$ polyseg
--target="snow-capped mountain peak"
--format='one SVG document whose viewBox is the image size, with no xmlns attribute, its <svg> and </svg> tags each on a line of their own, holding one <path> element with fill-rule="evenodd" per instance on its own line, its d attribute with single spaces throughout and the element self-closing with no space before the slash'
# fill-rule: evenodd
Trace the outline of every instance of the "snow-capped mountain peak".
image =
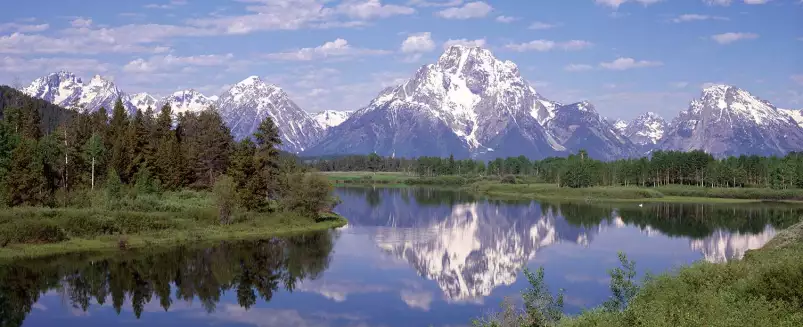
<svg viewBox="0 0 803 327">
<path fill-rule="evenodd" d="M 534 157 L 550 156 L 561 150 L 561 146 L 552 141 L 537 120 L 538 112 L 547 115 L 549 111 L 540 97 L 519 74 L 518 68 L 512 62 L 498 60 L 489 50 L 477 47 L 452 46 L 441 55 L 436 63 L 422 66 L 411 78 L 401 85 L 383 91 L 366 107 L 354 113 L 353 118 L 333 130 L 310 154 L 351 153 L 369 153 L 374 152 L 385 155 L 410 156 L 434 155 L 464 157 L 484 155 L 491 151 L 496 156 L 515 155 L 525 154 Z"/>
<path fill-rule="evenodd" d="M 117 88 L 113 82 L 98 75 L 94 75 L 87 83 L 74 74 L 66 71 L 59 71 L 36 79 L 27 87 L 21 91 L 31 96 L 43 99 L 66 108 L 87 110 L 91 112 L 103 107 L 110 111 L 119 97 L 122 101 L 128 113 L 135 111 L 136 107 L 131 102 L 129 96 Z"/>
<path fill-rule="evenodd" d="M 160 109 L 156 105 L 157 101 L 154 97 L 147 93 L 143 92 L 142 93 L 138 93 L 131 96 L 131 103 L 139 110 L 145 112 L 149 106 L 154 111 Z"/>
<path fill-rule="evenodd" d="M 609 121 L 613 126 L 616 131 L 623 134 L 629 123 L 624 120 L 620 119 L 616 119 L 614 120 L 609 120 Z"/>
<path fill-rule="evenodd" d="M 684 111 L 673 121 L 671 129 L 661 143 L 660 148 L 666 150 L 677 150 L 681 151 L 702 150 L 719 157 L 730 155 L 750 154 L 763 155 L 784 155 L 791 151 L 797 151 L 803 147 L 803 130 L 788 112 L 778 109 L 769 102 L 761 99 L 744 90 L 730 85 L 718 84 L 705 87 L 702 91 L 700 97 L 691 102 L 688 110 Z"/>
<path fill-rule="evenodd" d="M 313 118 L 319 123 L 322 128 L 326 129 L 334 127 L 339 125 L 346 121 L 353 112 L 351 111 L 344 111 L 326 110 L 321 112 L 313 114 Z"/>
<path fill-rule="evenodd" d="M 665 132 L 668 127 L 668 123 L 659 115 L 653 112 L 648 112 L 638 116 L 633 120 L 623 129 L 622 134 L 635 144 L 642 147 L 645 151 L 656 144 L 662 139 Z"/>
<path fill-rule="evenodd" d="M 190 89 L 186 90 L 179 90 L 159 101 L 159 107 L 165 103 L 170 103 L 172 111 L 177 114 L 190 111 L 191 112 L 206 110 L 213 105 L 214 101 L 194 89 Z"/>
<path fill-rule="evenodd" d="M 271 117 L 279 128 L 282 141 L 281 148 L 293 152 L 299 152 L 304 150 L 320 138 L 324 133 L 323 129 L 311 116 L 296 105 L 282 89 L 275 85 L 266 83 L 257 76 L 250 76 L 235 84 L 216 101 L 216 106 L 227 123 L 236 139 L 241 139 L 251 136 L 265 117 Z"/>
</svg>

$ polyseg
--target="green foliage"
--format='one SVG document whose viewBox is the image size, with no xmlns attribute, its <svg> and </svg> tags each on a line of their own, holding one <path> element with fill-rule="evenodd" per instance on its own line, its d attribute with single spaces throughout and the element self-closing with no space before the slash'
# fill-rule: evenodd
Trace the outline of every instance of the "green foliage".
<svg viewBox="0 0 803 327">
<path fill-rule="evenodd" d="M 9 244 L 34 244 L 59 242 L 65 240 L 67 236 L 63 229 L 58 224 L 49 220 L 41 219 L 39 220 L 26 220 L 15 223 L 8 223 L 0 225 L 0 245 L 5 246 Z"/>
<path fill-rule="evenodd" d="M 218 209 L 219 217 L 219 224 L 229 224 L 232 219 L 232 212 L 236 206 L 237 194 L 236 185 L 233 179 L 226 175 L 220 175 L 214 185 L 213 191 Z"/>
<path fill-rule="evenodd" d="M 11 154 L 11 159 L 8 166 L 8 170 L 3 181 L 3 187 L 6 198 L 6 202 L 9 206 L 26 205 L 43 205 L 48 201 L 50 189 L 48 187 L 48 182 L 45 176 L 45 170 L 44 159 L 40 151 L 36 140 L 28 138 L 24 138 L 18 144 Z"/>
<path fill-rule="evenodd" d="M 334 201 L 330 195 L 332 191 L 332 186 L 325 177 L 315 174 L 296 174 L 290 176 L 287 188 L 283 193 L 282 202 L 284 209 L 296 212 L 309 217 L 316 217 L 323 212 L 328 212 L 331 208 Z"/>
<path fill-rule="evenodd" d="M 525 268 L 524 274 L 528 281 L 529 287 L 522 291 L 522 298 L 524 303 L 524 307 L 523 311 L 517 310 L 513 302 L 506 300 L 502 305 L 503 311 L 488 317 L 481 318 L 473 320 L 473 326 L 478 327 L 539 327 L 558 326 L 563 318 L 564 293 L 561 289 L 556 296 L 553 296 L 544 282 L 544 271 L 542 267 L 534 273 Z"/>
<path fill-rule="evenodd" d="M 512 175 L 506 175 L 500 179 L 500 182 L 506 184 L 517 184 L 517 181 L 516 176 Z"/>
<path fill-rule="evenodd" d="M 639 288 L 635 281 L 636 272 L 635 267 L 635 262 L 628 260 L 626 256 L 623 252 L 619 252 L 618 256 L 621 266 L 608 271 L 611 278 L 610 285 L 612 297 L 603 304 L 604 309 L 611 312 L 620 312 L 624 310 L 636 295 L 638 292 Z"/>
</svg>

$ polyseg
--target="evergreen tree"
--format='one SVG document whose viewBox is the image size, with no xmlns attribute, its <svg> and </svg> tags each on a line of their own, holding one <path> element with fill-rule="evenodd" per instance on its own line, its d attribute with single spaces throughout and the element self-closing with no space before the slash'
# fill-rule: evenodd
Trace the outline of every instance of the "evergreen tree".
<svg viewBox="0 0 803 327">
<path fill-rule="evenodd" d="M 277 176 L 278 160 L 279 153 L 278 146 L 281 145 L 281 141 L 278 128 L 271 117 L 267 117 L 261 122 L 254 135 L 254 142 L 256 146 L 256 172 L 259 176 L 260 182 L 265 184 L 263 196 L 267 199 L 275 198 L 278 194 Z"/>
<path fill-rule="evenodd" d="M 145 119 L 141 110 L 137 110 L 129 125 L 126 137 L 126 148 L 127 154 L 126 156 L 129 160 L 126 171 L 126 176 L 129 181 L 137 174 L 138 169 L 142 167 L 149 168 L 150 163 L 148 161 L 146 149 L 149 142 L 148 137 L 149 137 Z"/>
<path fill-rule="evenodd" d="M 94 190 L 96 179 L 96 168 L 104 166 L 102 164 L 104 156 L 105 149 L 101 137 L 97 134 L 93 134 L 83 147 L 83 152 L 84 160 L 91 163 L 91 189 Z"/>
<path fill-rule="evenodd" d="M 38 145 L 36 140 L 29 138 L 22 138 L 12 153 L 8 171 L 3 186 L 6 203 L 11 206 L 22 205 L 41 205 L 45 203 L 48 198 L 47 189 L 47 181 L 44 174 L 44 164 L 41 155 L 38 150 Z"/>
<path fill-rule="evenodd" d="M 118 98 L 114 107 L 108 131 L 108 140 L 111 140 L 109 165 L 111 169 L 117 173 L 123 182 L 127 182 L 125 178 L 129 162 L 128 153 L 126 149 L 126 135 L 129 125 L 127 116 L 123 105 L 121 99 Z"/>
</svg>

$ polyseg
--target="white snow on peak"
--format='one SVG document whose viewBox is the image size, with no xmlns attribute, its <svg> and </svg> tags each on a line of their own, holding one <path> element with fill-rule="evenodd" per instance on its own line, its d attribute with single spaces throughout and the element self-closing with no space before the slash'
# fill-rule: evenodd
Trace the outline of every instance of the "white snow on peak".
<svg viewBox="0 0 803 327">
<path fill-rule="evenodd" d="M 93 111 L 103 107 L 110 111 L 118 98 L 122 100 L 124 106 L 128 112 L 134 111 L 135 107 L 131 102 L 130 96 L 120 90 L 110 81 L 99 75 L 94 75 L 87 83 L 68 71 L 60 71 L 36 79 L 28 86 L 21 90 L 30 96 L 42 99 L 66 108 Z"/>
<path fill-rule="evenodd" d="M 170 103 L 173 114 L 202 111 L 211 107 L 214 103 L 214 101 L 194 89 L 189 89 L 187 90 L 181 90 L 175 92 L 161 100 L 159 104 L 160 108 L 165 103 Z"/>
<path fill-rule="evenodd" d="M 482 148 L 482 144 L 496 136 L 506 126 L 497 122 L 508 120 L 502 116 L 531 115 L 537 119 L 545 119 L 551 116 L 556 104 L 540 97 L 520 75 L 517 66 L 512 62 L 498 60 L 488 49 L 456 45 L 448 48 L 439 58 L 436 63 L 422 66 L 410 80 L 394 88 L 385 90 L 364 110 L 355 114 L 361 115 L 370 110 L 387 106 L 392 110 L 417 110 L 431 119 L 439 121 L 446 125 L 472 150 Z"/>
<path fill-rule="evenodd" d="M 788 120 L 788 116 L 778 110 L 768 102 L 763 101 L 746 91 L 730 85 L 716 84 L 707 87 L 703 89 L 701 98 L 696 100 L 692 101 L 691 108 L 692 112 L 702 113 L 712 119 L 722 119 L 727 121 L 731 121 L 739 119 L 751 121 L 758 125 L 765 125 L 770 124 L 779 120 Z M 702 109 L 713 110 L 710 112 L 702 112 Z"/>
<path fill-rule="evenodd" d="M 791 109 L 780 109 L 779 107 L 778 111 L 783 113 L 790 117 L 791 118 L 801 127 L 803 127 L 803 110 L 797 109 L 799 110 Z"/>
<path fill-rule="evenodd" d="M 734 231 L 733 232 L 720 230 L 715 231 L 713 234 L 703 239 L 690 241 L 691 249 L 702 252 L 706 261 L 714 263 L 723 263 L 733 259 L 741 259 L 748 250 L 760 248 L 774 237 L 777 232 L 770 226 L 766 226 L 764 231 L 754 235 L 744 234 Z"/>
<path fill-rule="evenodd" d="M 627 127 L 628 125 L 629 124 L 625 121 L 621 119 L 616 119 L 616 120 L 612 122 L 613 127 L 620 133 L 623 133 Z"/>
<path fill-rule="evenodd" d="M 626 125 L 622 133 L 635 144 L 644 146 L 645 145 L 655 145 L 662 139 L 668 127 L 667 122 L 659 115 L 653 112 L 648 112 L 640 115 Z"/>
<path fill-rule="evenodd" d="M 140 111 L 145 112 L 149 106 L 154 112 L 159 109 L 156 105 L 157 101 L 154 97 L 147 93 L 143 92 L 142 93 L 138 93 L 131 96 L 131 101 L 134 106 Z"/>
<path fill-rule="evenodd" d="M 328 110 L 313 114 L 313 118 L 319 123 L 322 128 L 326 129 L 334 127 L 339 125 L 346 121 L 353 112 L 351 111 L 343 111 Z"/>
<path fill-rule="evenodd" d="M 262 82 L 259 76 L 252 75 L 241 81 L 236 84 L 236 85 L 240 85 L 245 86 L 257 84 Z"/>
</svg>

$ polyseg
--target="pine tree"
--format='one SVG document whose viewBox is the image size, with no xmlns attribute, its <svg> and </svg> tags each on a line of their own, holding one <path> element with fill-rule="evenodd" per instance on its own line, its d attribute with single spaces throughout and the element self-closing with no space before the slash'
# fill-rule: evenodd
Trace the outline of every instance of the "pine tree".
<svg viewBox="0 0 803 327">
<path fill-rule="evenodd" d="M 125 172 L 127 171 L 129 159 L 127 156 L 126 145 L 126 133 L 129 125 L 127 116 L 121 100 L 118 98 L 115 104 L 110 123 L 108 135 L 108 139 L 111 140 L 110 148 L 110 158 L 109 165 L 116 173 L 120 175 L 121 180 L 126 181 L 123 177 L 125 177 Z"/>
<path fill-rule="evenodd" d="M 12 153 L 8 172 L 4 180 L 3 187 L 6 198 L 6 203 L 11 206 L 22 205 L 41 205 L 47 200 L 46 180 L 44 174 L 44 165 L 42 157 L 38 151 L 37 141 L 30 138 L 23 138 L 18 144 Z"/>
<path fill-rule="evenodd" d="M 267 199 L 275 198 L 278 194 L 277 174 L 279 153 L 278 146 L 281 145 L 281 141 L 278 128 L 271 117 L 267 117 L 261 122 L 254 135 L 254 142 L 256 146 L 256 161 L 257 173 L 262 183 L 265 183 L 264 190 L 265 192 L 263 196 Z"/>
<path fill-rule="evenodd" d="M 150 163 L 147 161 L 146 150 L 148 143 L 148 132 L 144 117 L 141 110 L 137 110 L 128 127 L 126 138 L 126 145 L 127 157 L 129 160 L 126 171 L 127 180 L 132 180 L 140 167 L 145 167 L 149 168 Z"/>
<path fill-rule="evenodd" d="M 96 175 L 96 166 L 102 166 L 103 155 L 105 150 L 101 137 L 97 134 L 93 134 L 83 147 L 83 154 L 86 161 L 91 162 L 91 188 L 93 191 L 95 187 Z"/>
</svg>

